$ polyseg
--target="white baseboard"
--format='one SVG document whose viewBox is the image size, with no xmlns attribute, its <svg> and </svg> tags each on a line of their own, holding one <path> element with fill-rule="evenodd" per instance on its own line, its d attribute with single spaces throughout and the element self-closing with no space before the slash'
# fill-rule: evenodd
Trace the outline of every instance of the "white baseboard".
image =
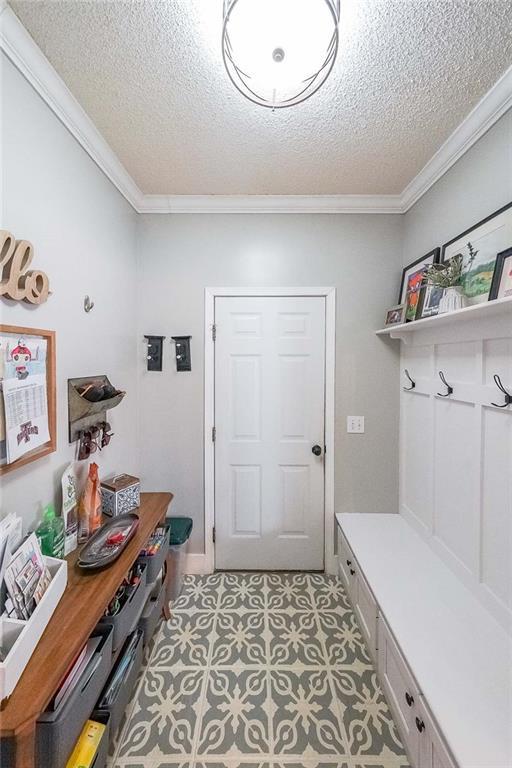
<svg viewBox="0 0 512 768">
<path fill-rule="evenodd" d="M 207 558 L 205 554 L 190 553 L 186 555 L 185 570 L 185 574 L 200 575 L 211 572 L 208 568 Z"/>
</svg>

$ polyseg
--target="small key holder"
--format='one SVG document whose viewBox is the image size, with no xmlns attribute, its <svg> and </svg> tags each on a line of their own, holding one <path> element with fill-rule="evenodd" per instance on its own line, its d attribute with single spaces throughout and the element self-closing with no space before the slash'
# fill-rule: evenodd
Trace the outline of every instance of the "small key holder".
<svg viewBox="0 0 512 768">
<path fill-rule="evenodd" d="M 178 372 L 187 371 L 191 371 L 191 363 L 190 342 L 191 336 L 172 336 L 171 338 L 174 340 L 176 349 L 176 368 Z"/>
</svg>

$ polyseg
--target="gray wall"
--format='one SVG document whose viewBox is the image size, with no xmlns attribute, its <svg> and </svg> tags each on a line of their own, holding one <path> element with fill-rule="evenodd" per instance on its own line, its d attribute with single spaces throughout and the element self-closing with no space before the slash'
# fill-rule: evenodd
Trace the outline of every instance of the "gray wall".
<svg viewBox="0 0 512 768">
<path fill-rule="evenodd" d="M 396 302 L 401 262 L 401 216 L 372 215 L 141 215 L 138 224 L 139 292 L 139 334 L 141 370 L 140 403 L 142 480 L 145 488 L 155 490 L 172 489 L 175 493 L 174 512 L 193 516 L 195 528 L 191 551 L 203 552 L 204 518 L 203 487 L 203 359 L 204 287 L 209 286 L 337 286 L 336 509 L 341 512 L 397 511 L 398 409 L 398 346 L 375 337 L 374 330 L 382 326 L 384 309 Z M 163 373 L 148 373 L 144 368 L 143 334 L 167 335 Z M 176 374 L 170 335 L 192 334 L 192 372 Z M 366 415 L 366 435 L 346 435 L 345 421 L 348 414 Z"/>
<path fill-rule="evenodd" d="M 67 378 L 106 373 L 114 384 L 128 392 L 124 402 L 108 415 L 115 435 L 108 449 L 94 455 L 103 477 L 113 471 L 137 472 L 136 423 L 137 381 L 136 372 L 135 269 L 135 232 L 136 214 L 17 70 L 1 55 L 3 120 L 1 142 L 3 179 L 1 227 L 11 231 L 17 238 L 32 241 L 35 250 L 33 266 L 48 272 L 52 294 L 47 302 L 37 307 L 2 299 L 0 305 L 1 323 L 56 330 L 58 447 L 57 452 L 1 477 L 2 514 L 12 511 L 23 516 L 26 528 L 32 526 L 44 505 L 53 501 L 60 510 L 60 484 L 62 472 L 74 455 L 75 446 L 68 445 L 67 414 Z M 83 301 L 85 293 L 96 301 L 91 314 L 84 314 Z M 88 462 L 80 462 L 80 476 L 86 470 Z"/>
<path fill-rule="evenodd" d="M 435 247 L 447 242 L 474 224 L 512 200 L 512 110 L 509 110 L 403 217 L 403 264 L 410 263 Z"/>
</svg>

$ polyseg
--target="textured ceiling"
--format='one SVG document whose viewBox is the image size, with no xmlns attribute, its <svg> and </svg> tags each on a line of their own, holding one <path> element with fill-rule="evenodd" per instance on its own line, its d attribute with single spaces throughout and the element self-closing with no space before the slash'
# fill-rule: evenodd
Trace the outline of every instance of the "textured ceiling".
<svg viewBox="0 0 512 768">
<path fill-rule="evenodd" d="M 324 88 L 303 105 L 273 113 L 247 101 L 233 88 L 223 68 L 220 49 L 222 0 L 146 0 L 142 1 L 26 0 L 10 2 L 13 9 L 145 194 L 367 194 L 400 193 L 512 61 L 512 5 L 510 0 L 342 0 L 341 40 L 337 64 Z"/>
</svg>

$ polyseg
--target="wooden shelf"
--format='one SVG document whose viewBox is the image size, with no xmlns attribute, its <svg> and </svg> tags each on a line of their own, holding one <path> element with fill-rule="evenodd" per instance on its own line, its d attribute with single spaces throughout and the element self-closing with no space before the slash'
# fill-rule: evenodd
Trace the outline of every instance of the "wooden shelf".
<svg viewBox="0 0 512 768">
<path fill-rule="evenodd" d="M 154 530 L 164 518 L 173 497 L 172 493 L 142 493 L 138 512 L 140 520 L 137 532 L 116 561 L 102 570 L 87 572 L 76 567 L 79 549 L 68 556 L 68 581 L 66 589 L 19 682 L 9 699 L 4 702 L 0 717 L 0 738 L 20 740 L 15 748 L 15 767 L 32 768 L 34 761 L 34 732 L 36 719 L 46 707 L 70 665 L 77 655 L 104 612 L 105 608 L 114 596 L 125 575 L 133 564 Z"/>
<path fill-rule="evenodd" d="M 410 334 L 428 329 L 433 331 L 438 328 L 450 326 L 452 327 L 461 325 L 471 321 L 487 320 L 489 318 L 503 318 L 505 323 L 507 318 L 512 329 L 512 296 L 466 307 L 463 309 L 411 322 L 384 328 L 376 331 L 376 335 L 388 336 L 392 338 L 404 339 Z"/>
</svg>

